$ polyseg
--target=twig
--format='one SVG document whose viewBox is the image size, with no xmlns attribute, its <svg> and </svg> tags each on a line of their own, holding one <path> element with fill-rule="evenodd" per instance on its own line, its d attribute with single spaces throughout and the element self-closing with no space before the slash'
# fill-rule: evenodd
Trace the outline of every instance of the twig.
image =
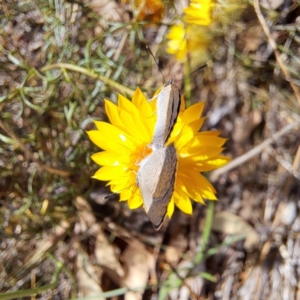
<svg viewBox="0 0 300 300">
<path fill-rule="evenodd" d="M 286 81 L 288 81 L 294 93 L 300 107 L 300 95 L 298 87 L 294 84 L 290 75 L 282 59 L 278 50 L 277 49 L 277 45 L 271 34 L 270 30 L 262 13 L 260 8 L 259 1 L 260 0 L 254 0 L 253 3 L 255 11 L 259 20 L 270 45 L 274 51 L 274 52 L 277 62 L 285 77 Z"/>
<path fill-rule="evenodd" d="M 241 156 L 232 161 L 228 164 L 222 168 L 218 169 L 214 171 L 210 174 L 210 180 L 213 182 L 217 181 L 220 175 L 221 175 L 241 165 L 252 158 L 259 154 L 269 145 L 293 129 L 300 125 L 300 120 L 298 120 L 293 123 L 288 125 L 287 125 L 281 130 L 275 134 L 270 138 L 266 140 L 262 143 Z"/>
<path fill-rule="evenodd" d="M 278 163 L 282 164 L 281 165 L 285 170 L 289 172 L 289 176 L 285 185 L 285 189 L 286 187 L 288 191 L 289 190 L 294 179 L 294 177 L 298 179 L 300 182 L 300 172 L 297 171 L 299 165 L 299 161 L 298 160 L 298 165 L 294 165 L 297 163 L 296 156 L 293 163 L 293 165 L 292 165 L 280 155 L 279 154 L 275 154 L 275 157 Z M 298 153 L 299 151 L 300 147 L 299 149 L 298 147 Z M 290 182 L 289 184 L 287 183 Z"/>
</svg>

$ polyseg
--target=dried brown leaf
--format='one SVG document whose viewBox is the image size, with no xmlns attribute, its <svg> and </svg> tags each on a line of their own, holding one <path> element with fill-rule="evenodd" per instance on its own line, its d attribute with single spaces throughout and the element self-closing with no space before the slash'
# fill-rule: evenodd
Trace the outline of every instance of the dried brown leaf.
<svg viewBox="0 0 300 300">
<path fill-rule="evenodd" d="M 238 45 L 239 47 L 244 53 L 253 52 L 257 50 L 264 40 L 264 35 L 262 31 L 261 26 L 257 24 L 248 28 L 240 34 L 238 41 Z"/>
<path fill-rule="evenodd" d="M 77 212 L 79 220 L 80 230 L 81 232 L 85 232 L 94 225 L 96 224 L 96 219 L 92 212 L 92 210 L 90 206 L 87 201 L 83 198 L 79 196 L 77 198 L 76 196 L 75 204 L 78 212 Z"/>
<path fill-rule="evenodd" d="M 120 285 L 121 278 L 125 277 L 124 276 L 124 272 L 122 267 L 117 257 L 116 252 L 114 248 L 109 242 L 105 235 L 104 235 L 102 231 L 99 231 L 96 237 L 95 248 L 95 254 L 97 262 L 103 267 L 104 267 L 106 272 L 109 276 L 115 283 L 115 284 Z"/>
<path fill-rule="evenodd" d="M 122 267 L 116 254 L 114 247 L 110 244 L 101 227 L 97 222 L 95 217 L 92 212 L 91 208 L 87 201 L 81 197 L 76 197 L 76 206 L 78 210 L 79 222 L 79 228 L 80 232 L 85 232 L 87 231 L 96 238 L 94 252 L 96 259 L 97 264 L 104 268 L 107 274 L 115 284 L 120 285 L 121 278 L 125 275 Z"/>
<path fill-rule="evenodd" d="M 81 247 L 80 244 L 75 244 L 75 248 L 77 248 L 77 254 L 76 263 L 77 271 L 76 275 L 78 288 L 78 296 L 81 297 L 94 296 L 98 295 L 103 292 L 100 286 L 100 275 L 98 270 L 92 265 L 88 256 L 85 252 Z M 96 299 L 103 299 L 105 298 L 99 297 Z"/>
<path fill-rule="evenodd" d="M 143 294 L 149 278 L 149 275 L 155 273 L 155 260 L 152 254 L 148 251 L 146 249 L 144 245 L 136 240 L 130 243 L 124 252 L 122 258 L 126 271 L 127 271 L 123 281 L 123 285 L 131 289 L 137 290 L 139 291 L 130 291 L 125 294 L 125 300 L 138 300 L 142 299 Z"/>
</svg>

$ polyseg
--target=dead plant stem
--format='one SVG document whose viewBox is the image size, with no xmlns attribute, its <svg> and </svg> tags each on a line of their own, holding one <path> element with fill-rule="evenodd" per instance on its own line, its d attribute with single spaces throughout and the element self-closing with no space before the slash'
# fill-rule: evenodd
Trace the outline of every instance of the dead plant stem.
<svg viewBox="0 0 300 300">
<path fill-rule="evenodd" d="M 286 81 L 288 81 L 294 93 L 300 107 L 300 93 L 298 88 L 293 82 L 289 72 L 286 67 L 278 50 L 277 44 L 272 36 L 272 35 L 265 19 L 261 11 L 259 3 L 259 0 L 254 0 L 253 2 L 254 8 L 258 18 L 259 22 L 260 22 L 266 36 L 270 45 L 274 51 L 274 52 L 277 62 L 285 77 Z"/>
<path fill-rule="evenodd" d="M 283 129 L 276 133 L 270 138 L 266 140 L 259 145 L 252 149 L 246 153 L 235 159 L 225 166 L 214 171 L 210 173 L 210 180 L 213 182 L 217 181 L 218 178 L 223 174 L 241 165 L 259 154 L 268 146 L 286 134 L 300 125 L 300 120 L 298 120 L 294 122 L 294 123 L 286 125 Z"/>
</svg>

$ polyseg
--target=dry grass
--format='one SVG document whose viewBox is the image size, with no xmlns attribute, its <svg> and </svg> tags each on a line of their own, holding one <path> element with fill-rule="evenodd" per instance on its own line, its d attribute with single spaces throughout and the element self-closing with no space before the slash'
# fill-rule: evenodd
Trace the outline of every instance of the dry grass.
<svg viewBox="0 0 300 300">
<path fill-rule="evenodd" d="M 98 151 L 87 138 L 85 130 L 93 128 L 92 119 L 106 120 L 103 104 L 103 98 L 116 99 L 116 93 L 126 86 L 125 93 L 130 94 L 138 85 L 150 96 L 163 83 L 158 71 L 145 48 L 146 43 L 155 50 L 163 63 L 165 76 L 181 79 L 183 75 L 182 67 L 165 53 L 166 43 L 163 37 L 168 27 L 161 24 L 145 27 L 132 16 L 129 6 L 112 1 L 92 1 L 90 5 L 83 2 L 2 1 L 0 32 L 0 225 L 0 299 L 82 299 L 93 294 L 99 299 L 104 296 L 119 299 L 149 299 L 157 296 L 161 299 L 179 299 L 177 292 L 187 293 L 181 299 L 300 299 L 300 214 L 300 174 L 299 87 L 300 83 L 299 38 L 299 5 L 296 1 L 284 2 L 275 10 L 263 10 L 261 15 L 255 0 L 256 12 L 250 3 L 241 19 L 215 38 L 211 59 L 206 70 L 191 75 L 190 81 L 193 101 L 206 100 L 206 129 L 215 128 L 222 131 L 222 136 L 228 138 L 225 153 L 237 160 L 225 170 L 211 175 L 220 201 L 216 204 L 214 220 L 206 249 L 199 250 L 203 221 L 207 208 L 195 204 L 193 217 L 177 212 L 161 232 L 155 232 L 142 209 L 131 211 L 116 199 L 103 200 L 103 195 L 108 193 L 103 184 L 90 178 L 97 168 L 90 158 L 91 154 Z"/>
</svg>

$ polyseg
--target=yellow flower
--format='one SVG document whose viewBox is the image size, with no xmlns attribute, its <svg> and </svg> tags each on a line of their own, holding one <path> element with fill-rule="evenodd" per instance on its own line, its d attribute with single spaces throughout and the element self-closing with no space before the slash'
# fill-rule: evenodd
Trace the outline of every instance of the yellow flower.
<svg viewBox="0 0 300 300">
<path fill-rule="evenodd" d="M 167 36 L 168 42 L 167 52 L 174 55 L 179 60 L 183 60 L 186 56 L 188 51 L 187 46 L 187 41 L 185 37 L 186 33 L 184 25 L 181 22 L 180 24 L 172 26 Z"/>
<path fill-rule="evenodd" d="M 120 95 L 118 96 L 118 106 L 105 99 L 105 108 L 111 124 L 101 121 L 95 121 L 96 129 L 87 132 L 91 141 L 104 151 L 93 154 L 92 158 L 101 168 L 94 174 L 93 178 L 107 182 L 113 192 L 120 193 L 120 201 L 127 201 L 129 208 L 134 209 L 140 207 L 143 203 L 140 190 L 137 184 L 137 176 L 140 162 L 152 152 L 148 146 L 152 140 L 156 118 L 155 100 L 149 103 L 141 91 L 137 89 L 134 94 L 131 101 Z M 167 214 L 170 218 L 173 213 L 175 204 L 181 210 L 188 214 L 192 213 L 191 199 L 197 202 L 204 203 L 203 199 L 216 200 L 215 189 L 200 172 L 208 172 L 226 164 L 230 159 L 222 155 L 223 146 L 226 140 L 219 137 L 219 132 L 215 131 L 209 132 L 198 132 L 205 120 L 201 116 L 204 105 L 203 101 L 186 109 L 182 98 L 181 109 L 178 118 L 167 144 L 174 143 L 178 158 L 178 163 L 174 191 L 167 210 Z"/>
<path fill-rule="evenodd" d="M 208 48 L 211 42 L 211 37 L 208 28 L 203 26 L 191 25 L 187 24 L 186 28 L 183 23 L 180 23 L 171 27 L 169 32 L 167 36 L 168 41 L 167 50 L 168 53 L 175 55 L 176 59 L 182 62 L 186 61 L 189 54 L 191 62 L 195 65 L 200 64 L 207 61 L 209 55 L 208 52 Z"/>
<path fill-rule="evenodd" d="M 186 22 L 191 24 L 207 26 L 211 24 L 212 20 L 211 16 L 212 14 L 212 9 L 213 9 L 215 5 L 212 0 L 193 0 L 188 7 L 184 9 L 185 16 L 185 20 Z"/>
<path fill-rule="evenodd" d="M 220 28 L 226 29 L 228 25 L 239 18 L 246 6 L 246 1 L 242 0 L 238 1 L 234 0 L 192 0 L 189 6 L 184 9 L 184 14 L 183 19 L 184 23 L 180 23 L 171 27 L 167 37 L 168 41 L 167 52 L 174 55 L 178 61 L 183 62 L 189 61 L 191 65 L 199 65 L 207 61 L 210 55 L 209 50 L 212 41 L 212 37 L 220 32 Z"/>
</svg>

